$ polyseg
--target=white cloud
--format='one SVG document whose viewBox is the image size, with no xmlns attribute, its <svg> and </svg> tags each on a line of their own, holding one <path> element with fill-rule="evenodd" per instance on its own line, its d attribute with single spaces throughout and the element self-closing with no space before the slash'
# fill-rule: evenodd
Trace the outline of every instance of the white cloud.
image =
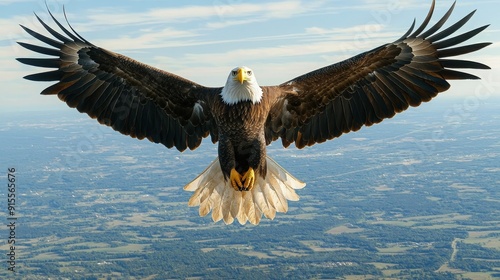
<svg viewBox="0 0 500 280">
<path fill-rule="evenodd" d="M 138 36 L 124 35 L 107 39 L 93 40 L 96 45 L 102 46 L 107 49 L 115 51 L 132 50 L 155 48 L 164 48 L 174 46 L 186 45 L 190 41 L 184 41 L 188 38 L 197 36 L 197 34 L 189 31 L 178 30 L 171 28 L 166 28 L 162 30 L 142 30 Z M 179 40 L 181 38 L 184 40 Z"/>
<path fill-rule="evenodd" d="M 0 0 L 0 5 L 7 5 L 15 3 L 24 2 L 30 2 L 33 0 Z"/>
<path fill-rule="evenodd" d="M 0 26 L 3 26 L 0 29 L 0 35 L 1 41 L 8 42 L 15 42 L 19 38 L 23 37 L 25 33 L 22 29 L 19 24 L 23 24 L 24 25 L 29 24 L 33 21 L 30 21 L 29 17 L 15 16 L 13 17 L 0 19 Z"/>
<path fill-rule="evenodd" d="M 23 68 L 22 64 L 15 60 L 16 57 L 27 56 L 28 52 L 23 50 L 23 48 L 16 44 L 12 44 L 14 45 L 0 47 L 0 83 L 14 79 L 19 78 L 21 73 L 23 73 Z"/>
<path fill-rule="evenodd" d="M 87 16 L 88 21 L 94 25 L 110 24 L 119 25 L 144 24 L 176 22 L 203 21 L 212 18 L 221 22 L 230 19 L 245 17 L 255 18 L 260 20 L 272 18 L 276 18 L 291 17 L 297 14 L 305 13 L 321 4 L 320 2 L 310 3 L 312 1 L 293 1 L 283 1 L 271 3 L 260 3 L 250 4 L 246 3 L 226 4 L 213 1 L 213 5 L 193 6 L 187 6 L 171 8 L 157 8 L 146 11 L 136 12 L 112 13 L 107 9 L 99 11 L 95 10 Z"/>
<path fill-rule="evenodd" d="M 336 28 L 328 29 L 317 27 L 311 27 L 306 29 L 307 32 L 313 34 L 319 34 L 323 35 L 328 34 L 335 34 L 342 33 L 351 34 L 363 33 L 374 34 L 384 29 L 385 26 L 381 24 L 370 23 L 370 24 L 357 25 L 346 28 Z"/>
</svg>

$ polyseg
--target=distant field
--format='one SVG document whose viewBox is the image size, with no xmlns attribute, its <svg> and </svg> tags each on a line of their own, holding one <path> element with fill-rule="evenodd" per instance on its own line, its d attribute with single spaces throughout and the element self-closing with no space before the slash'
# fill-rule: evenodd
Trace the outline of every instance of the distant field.
<svg viewBox="0 0 500 280">
<path fill-rule="evenodd" d="M 307 187 L 299 191 L 300 201 L 290 203 L 289 213 L 277 215 L 273 222 L 264 218 L 259 226 L 215 223 L 208 217 L 198 217 L 198 209 L 186 207 L 190 194 L 180 188 L 203 170 L 216 155 L 216 147 L 206 144 L 196 151 L 182 154 L 145 142 L 121 136 L 110 130 L 103 130 L 101 137 L 90 139 L 89 149 L 81 150 L 82 131 L 91 131 L 95 123 L 82 117 L 78 127 L 73 126 L 74 119 L 54 116 L 22 117 L 0 123 L 0 131 L 9 131 L 0 140 L 0 147 L 7 163 L 19 168 L 19 213 L 17 238 L 18 279 L 30 276 L 75 279 L 227 279 L 231 278 L 252 279 L 306 278 L 313 279 L 490 279 L 500 276 L 500 193 L 498 189 L 500 181 L 500 112 L 492 105 L 476 112 L 477 116 L 457 125 L 443 124 L 442 109 L 440 102 L 385 123 L 305 150 L 283 149 L 277 145 L 269 146 L 271 156 L 297 177 L 307 182 Z M 10 277 L 8 270 L 0 270 L 0 277 Z M 3 242 L 0 251 L 8 252 L 7 242 Z M 0 211 L 0 217 L 6 218 L 6 211 Z M 21 122 L 30 126 L 12 125 Z"/>
</svg>

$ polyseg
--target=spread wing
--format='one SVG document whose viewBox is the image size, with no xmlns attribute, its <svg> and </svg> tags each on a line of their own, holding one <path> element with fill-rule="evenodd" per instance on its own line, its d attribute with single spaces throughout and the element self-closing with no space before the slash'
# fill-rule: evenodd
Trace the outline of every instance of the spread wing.
<svg viewBox="0 0 500 280">
<path fill-rule="evenodd" d="M 341 62 L 317 70 L 298 77 L 279 86 L 280 96 L 271 109 L 266 126 L 266 139 L 268 143 L 281 137 L 284 146 L 294 143 L 299 148 L 332 139 L 350 131 L 358 131 L 363 125 L 370 126 L 405 110 L 410 106 L 418 106 L 423 102 L 429 101 L 440 92 L 447 90 L 450 86 L 446 79 L 479 79 L 476 76 L 451 69 L 453 68 L 489 69 L 488 66 L 476 62 L 447 58 L 476 51 L 491 43 L 484 43 L 455 47 L 484 30 L 487 25 L 451 38 L 447 38 L 459 29 L 471 18 L 475 11 L 448 28 L 439 31 L 452 12 L 454 4 L 444 16 L 432 27 L 423 32 L 431 18 L 434 8 L 434 0 L 430 10 L 421 26 L 412 34 L 415 22 L 407 33 L 395 42 L 384 45 Z"/>
<path fill-rule="evenodd" d="M 210 109 L 212 100 L 221 89 L 205 87 L 175 75 L 149 66 L 122 55 L 97 47 L 83 38 L 71 28 L 72 33 L 59 23 L 51 13 L 53 20 L 66 35 L 60 34 L 46 24 L 37 16 L 38 20 L 54 39 L 42 35 L 26 27 L 21 27 L 29 34 L 52 47 L 45 47 L 24 43 L 18 43 L 23 47 L 41 54 L 52 56 L 54 58 L 18 58 L 18 61 L 29 65 L 56 69 L 51 71 L 26 76 L 25 78 L 34 81 L 58 81 L 41 92 L 45 95 L 57 94 L 62 101 L 106 125 L 126 135 L 140 139 L 146 138 L 155 143 L 161 143 L 169 148 L 176 147 L 180 152 L 187 148 L 194 149 L 199 146 L 203 138 L 211 134 L 213 143 L 217 141 L 218 133 L 211 116 Z"/>
</svg>

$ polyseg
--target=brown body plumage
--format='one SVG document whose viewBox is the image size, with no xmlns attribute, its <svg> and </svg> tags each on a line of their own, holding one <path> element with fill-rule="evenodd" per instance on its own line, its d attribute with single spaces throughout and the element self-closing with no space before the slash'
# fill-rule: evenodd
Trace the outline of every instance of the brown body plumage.
<svg viewBox="0 0 500 280">
<path fill-rule="evenodd" d="M 214 222 L 222 219 L 229 224 L 236 218 L 241 223 L 248 221 L 257 224 L 262 214 L 272 219 L 276 212 L 287 212 L 287 200 L 298 200 L 294 190 L 305 186 L 266 156 L 266 145 L 280 138 L 285 148 L 293 142 L 299 148 L 319 143 L 379 122 L 407 109 L 430 100 L 439 93 L 449 88 L 448 79 L 479 79 L 476 76 L 456 70 L 461 68 L 488 69 L 486 65 L 475 62 L 448 58 L 480 50 L 490 43 L 482 43 L 455 47 L 488 27 L 483 26 L 457 36 L 450 37 L 472 17 L 474 11 L 446 29 L 440 30 L 450 15 L 454 6 L 433 26 L 426 29 L 434 10 L 434 0 L 429 13 L 419 28 L 413 32 L 414 25 L 399 39 L 341 62 L 308 73 L 277 86 L 259 87 L 250 69 L 242 67 L 232 70 L 225 87 L 208 88 L 170 73 L 143 64 L 125 56 L 97 47 L 80 36 L 72 29 L 68 30 L 52 17 L 65 35 L 58 33 L 39 19 L 55 40 L 23 27 L 30 35 L 53 47 L 49 48 L 20 42 L 28 50 L 55 57 L 46 59 L 20 58 L 20 62 L 35 66 L 56 68 L 52 71 L 26 76 L 28 80 L 57 82 L 44 90 L 41 94 L 55 94 L 69 105 L 124 134 L 162 144 L 169 148 L 175 147 L 180 151 L 197 148 L 204 137 L 210 135 L 213 142 L 219 141 L 219 158 L 184 189 L 195 191 L 188 205 L 200 205 L 200 215 L 204 216 L 211 211 Z"/>
<path fill-rule="evenodd" d="M 250 101 L 246 101 L 233 105 L 226 104 L 219 99 L 212 108 L 214 119 L 219 129 L 219 149 L 218 153 L 223 173 L 225 177 L 229 178 L 230 171 L 233 167 L 240 173 L 244 173 L 251 167 L 259 174 L 264 177 L 266 176 L 266 145 L 264 129 L 267 118 L 270 99 L 266 94 L 261 102 L 254 104 Z"/>
</svg>

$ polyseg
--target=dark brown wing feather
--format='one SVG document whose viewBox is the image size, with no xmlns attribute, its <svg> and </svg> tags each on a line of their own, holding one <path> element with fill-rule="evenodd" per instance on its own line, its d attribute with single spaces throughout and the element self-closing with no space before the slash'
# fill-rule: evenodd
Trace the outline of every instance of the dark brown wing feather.
<svg viewBox="0 0 500 280">
<path fill-rule="evenodd" d="M 176 147 L 180 152 L 187 148 L 194 149 L 200 145 L 202 139 L 211 134 L 213 143 L 217 141 L 218 135 L 210 111 L 212 100 L 221 89 L 205 87 L 167 72 L 149 66 L 122 55 L 114 53 L 98 47 L 85 40 L 72 29 L 72 33 L 59 23 L 51 14 L 54 21 L 67 36 L 60 34 L 37 17 L 41 24 L 55 39 L 47 37 L 22 26 L 26 32 L 53 48 L 44 47 L 25 43 L 18 44 L 37 53 L 56 57 L 52 58 L 18 58 L 18 61 L 29 65 L 57 69 L 51 71 L 25 76 L 26 79 L 37 81 L 59 81 L 46 89 L 40 94 L 57 94 L 59 98 L 70 106 L 88 114 L 91 118 L 96 118 L 101 124 L 105 124 L 122 133 L 140 139 L 146 138 L 155 143 L 161 143 L 169 148 Z"/>
<path fill-rule="evenodd" d="M 266 139 L 268 143 L 281 137 L 284 146 L 294 143 L 299 148 L 332 139 L 348 132 L 359 130 L 363 125 L 370 126 L 405 110 L 410 106 L 417 106 L 432 99 L 440 92 L 447 90 L 450 86 L 446 79 L 479 79 L 474 75 L 450 69 L 455 68 L 490 69 L 486 65 L 475 62 L 445 58 L 479 50 L 491 43 L 474 44 L 460 47 L 454 46 L 471 38 L 486 28 L 484 26 L 451 38 L 447 38 L 465 24 L 473 16 L 473 12 L 446 29 L 437 33 L 453 11 L 454 4 L 441 20 L 422 34 L 430 20 L 434 9 L 434 1 L 429 13 L 421 26 L 412 34 L 413 25 L 403 37 L 394 42 L 361 54 L 342 62 L 319 69 L 296 78 L 279 86 L 276 90 L 280 92 L 281 96 L 271 109 L 266 128 Z"/>
</svg>

